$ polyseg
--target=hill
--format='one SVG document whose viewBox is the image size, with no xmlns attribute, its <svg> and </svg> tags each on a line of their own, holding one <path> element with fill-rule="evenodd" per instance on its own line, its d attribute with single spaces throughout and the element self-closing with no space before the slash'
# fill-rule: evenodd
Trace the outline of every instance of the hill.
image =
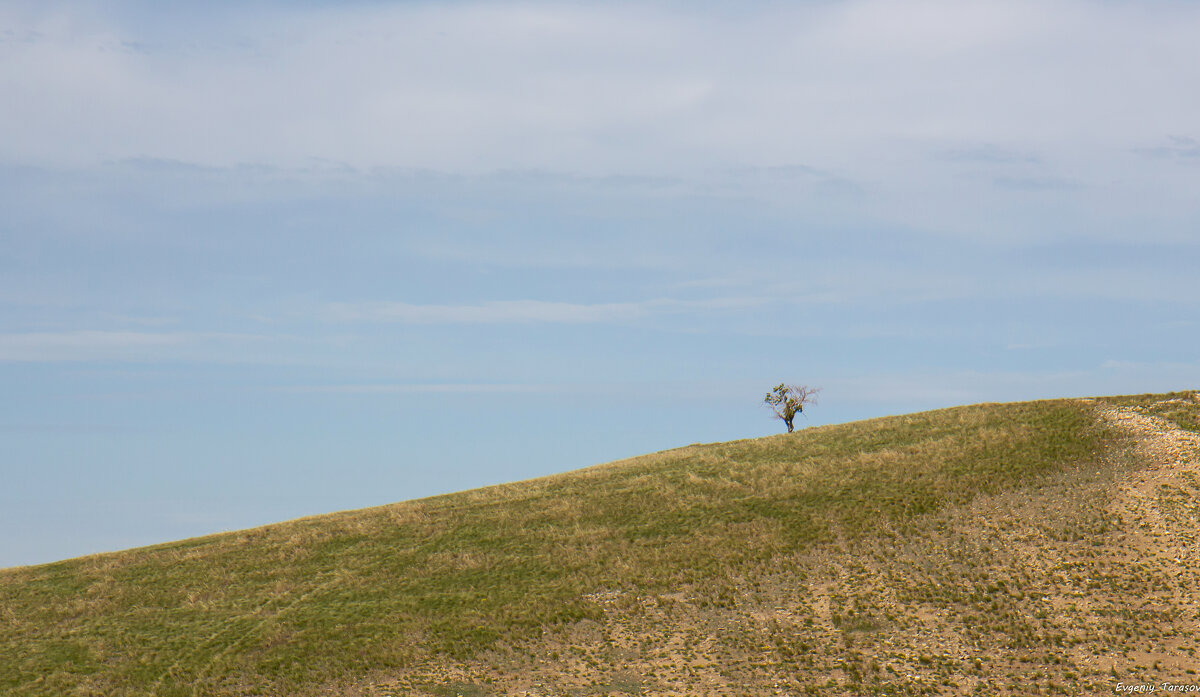
<svg viewBox="0 0 1200 697">
<path fill-rule="evenodd" d="M 980 405 L 801 430 L 789 435 L 681 448 L 550 477 L 46 565 L 0 571 L 0 693 L 15 695 L 433 695 L 1110 694 L 1121 684 L 1199 683 L 1198 488 L 1200 396 L 1190 393 Z"/>
</svg>

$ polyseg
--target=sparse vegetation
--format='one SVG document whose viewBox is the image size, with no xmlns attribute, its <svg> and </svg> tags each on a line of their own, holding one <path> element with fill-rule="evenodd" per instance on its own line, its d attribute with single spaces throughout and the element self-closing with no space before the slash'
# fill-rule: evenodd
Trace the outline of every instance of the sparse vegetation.
<svg viewBox="0 0 1200 697">
<path fill-rule="evenodd" d="M 1058 401 L 965 407 L 806 430 L 798 434 L 682 448 L 553 477 L 0 573 L 0 693 L 18 695 L 371 695 L 870 694 L 1086 694 L 1111 691 L 1117 681 L 1189 679 L 1200 637 L 1195 574 L 1195 536 L 1200 525 L 1193 452 L 1178 444 L 1149 449 L 1143 431 L 1157 414 L 1183 427 L 1200 412 L 1195 396 L 1178 394 L 1095 401 Z M 1143 482 L 1137 473 L 1168 459 L 1176 468 Z"/>
<path fill-rule="evenodd" d="M 1162 418 L 1185 430 L 1200 433 L 1200 410 L 1196 407 L 1200 400 L 1200 392 L 1190 390 L 1163 394 L 1146 394 L 1106 398 L 1105 401 L 1117 406 L 1130 407 L 1143 414 Z"/>
<path fill-rule="evenodd" d="M 767 393 L 764 399 L 764 403 L 771 408 L 777 417 L 784 421 L 788 433 L 793 433 L 795 416 L 802 413 L 806 404 L 815 404 L 821 388 L 814 388 L 803 385 L 788 385 L 781 383 Z"/>
</svg>

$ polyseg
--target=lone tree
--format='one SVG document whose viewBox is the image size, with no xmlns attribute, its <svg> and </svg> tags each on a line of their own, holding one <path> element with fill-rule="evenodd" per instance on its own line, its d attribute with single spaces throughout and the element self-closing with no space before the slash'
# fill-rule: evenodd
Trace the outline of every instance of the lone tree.
<svg viewBox="0 0 1200 697">
<path fill-rule="evenodd" d="M 764 403 L 771 407 L 777 417 L 784 421 L 787 427 L 787 432 L 790 433 L 794 431 L 793 420 L 797 414 L 802 413 L 805 405 L 818 403 L 816 397 L 821 388 L 812 388 L 805 385 L 787 385 L 782 383 L 772 389 L 764 398 Z"/>
</svg>

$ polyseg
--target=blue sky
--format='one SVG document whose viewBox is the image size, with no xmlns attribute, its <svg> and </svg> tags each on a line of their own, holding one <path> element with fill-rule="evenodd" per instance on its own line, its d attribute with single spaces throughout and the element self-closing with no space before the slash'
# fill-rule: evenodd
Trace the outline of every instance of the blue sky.
<svg viewBox="0 0 1200 697">
<path fill-rule="evenodd" d="M 966 403 L 1200 388 L 1200 127 L 1200 7 L 1178 2 L 850 2 L 781 4 L 516 2 L 374 3 L 5 3 L 0 9 L 0 489 L 0 566 L 35 563 L 546 474 L 681 445 L 764 435 L 782 430 L 759 401 L 780 380 L 822 386 L 809 426 Z"/>
</svg>

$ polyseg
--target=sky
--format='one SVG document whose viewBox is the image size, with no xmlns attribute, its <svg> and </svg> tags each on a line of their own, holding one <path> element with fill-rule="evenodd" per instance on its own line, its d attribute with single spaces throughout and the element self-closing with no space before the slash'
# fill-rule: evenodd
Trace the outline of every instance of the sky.
<svg viewBox="0 0 1200 697">
<path fill-rule="evenodd" d="M 761 398 L 780 381 L 823 388 L 799 428 L 971 403 L 1200 389 L 1200 5 L 1185 2 L 872 0 L 743 3 L 707 2 L 24 2 L 0 3 L 0 568 L 32 564 L 539 476 L 663 449 L 782 432 Z"/>
</svg>

